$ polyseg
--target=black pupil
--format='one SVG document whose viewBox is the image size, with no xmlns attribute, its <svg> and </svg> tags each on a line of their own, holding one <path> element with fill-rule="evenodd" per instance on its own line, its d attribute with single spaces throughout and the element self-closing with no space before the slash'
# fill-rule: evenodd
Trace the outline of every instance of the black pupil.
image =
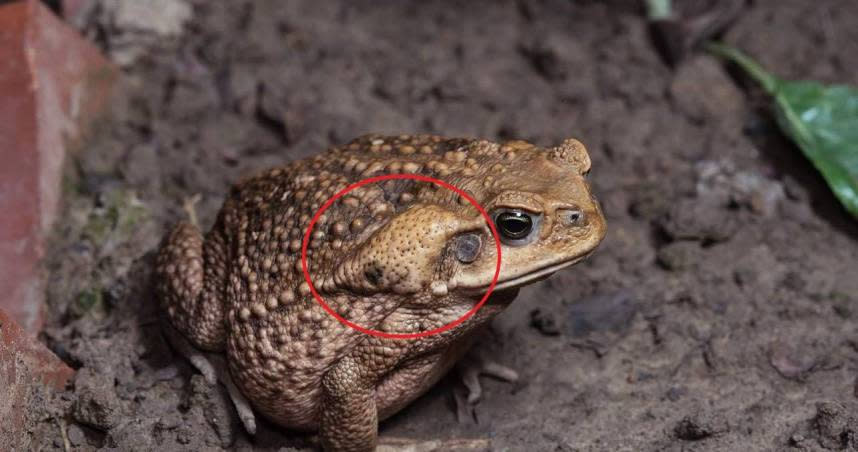
<svg viewBox="0 0 858 452">
<path fill-rule="evenodd" d="M 521 212 L 505 212 L 498 215 L 496 222 L 500 229 L 500 232 L 505 236 L 512 239 L 520 239 L 526 237 L 530 232 L 532 228 L 532 219 L 527 215 Z"/>
</svg>

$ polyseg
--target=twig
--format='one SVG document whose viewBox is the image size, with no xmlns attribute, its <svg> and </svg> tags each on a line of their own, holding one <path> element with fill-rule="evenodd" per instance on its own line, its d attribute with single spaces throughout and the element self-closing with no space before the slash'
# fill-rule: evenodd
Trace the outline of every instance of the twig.
<svg viewBox="0 0 858 452">
<path fill-rule="evenodd" d="M 57 418 L 56 421 L 60 429 L 63 442 L 64 452 L 70 452 L 71 448 L 70 440 L 69 440 L 65 423 L 62 419 Z"/>
<path fill-rule="evenodd" d="M 189 220 L 194 227 L 199 227 L 199 225 L 195 207 L 197 203 L 201 200 L 201 194 L 195 194 L 190 197 L 185 199 L 183 203 L 183 208 L 188 216 Z"/>
</svg>

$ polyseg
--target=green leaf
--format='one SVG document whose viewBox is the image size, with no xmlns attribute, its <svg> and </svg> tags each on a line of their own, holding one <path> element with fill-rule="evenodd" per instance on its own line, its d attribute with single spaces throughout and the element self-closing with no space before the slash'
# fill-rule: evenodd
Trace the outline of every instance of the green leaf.
<svg viewBox="0 0 858 452">
<path fill-rule="evenodd" d="M 762 67 L 738 50 L 722 44 L 711 43 L 706 47 L 710 52 L 736 63 L 763 87 L 774 99 L 779 126 L 797 145 L 823 176 L 838 199 L 852 215 L 858 218 L 858 89 L 844 85 L 825 85 L 812 81 L 789 81 L 780 79 L 766 72 Z"/>
</svg>

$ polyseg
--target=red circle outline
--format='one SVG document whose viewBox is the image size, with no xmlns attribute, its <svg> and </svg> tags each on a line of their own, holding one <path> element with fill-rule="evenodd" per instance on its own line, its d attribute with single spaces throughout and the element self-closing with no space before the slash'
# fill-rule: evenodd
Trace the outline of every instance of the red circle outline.
<svg viewBox="0 0 858 452">
<path fill-rule="evenodd" d="M 426 337 L 449 330 L 462 323 L 475 314 L 485 303 L 495 288 L 499 277 L 501 262 L 501 248 L 499 235 L 494 224 L 485 210 L 479 203 L 463 190 L 439 179 L 417 174 L 389 174 L 363 179 L 339 191 L 324 203 L 312 218 L 303 237 L 301 258 L 304 277 L 313 296 L 323 309 L 346 326 L 369 335 L 391 339 L 413 339 Z M 495 240 L 497 253 L 496 270 L 487 291 L 479 302 L 461 317 L 445 325 L 431 330 L 415 333 L 388 333 L 363 327 L 344 318 L 332 309 L 319 294 L 313 284 L 308 270 L 307 255 L 309 241 L 312 230 L 321 216 L 335 201 L 354 189 L 371 183 L 397 179 L 409 179 L 433 183 L 453 191 L 467 200 L 475 207 L 485 219 Z"/>
</svg>

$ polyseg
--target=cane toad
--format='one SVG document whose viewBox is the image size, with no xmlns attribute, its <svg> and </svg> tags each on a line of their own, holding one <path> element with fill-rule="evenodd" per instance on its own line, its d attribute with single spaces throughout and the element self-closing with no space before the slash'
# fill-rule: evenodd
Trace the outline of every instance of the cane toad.
<svg viewBox="0 0 858 452">
<path fill-rule="evenodd" d="M 310 158 L 295 161 L 244 180 L 232 188 L 211 230 L 203 236 L 194 224 L 180 223 L 164 239 L 157 259 L 156 278 L 161 305 L 171 326 L 199 350 L 225 355 L 231 379 L 256 412 L 284 427 L 318 432 L 324 450 L 372 450 L 376 444 L 378 424 L 426 391 L 465 353 L 475 332 L 508 305 L 521 286 L 541 279 L 588 256 L 606 235 L 605 219 L 585 180 L 591 164 L 584 146 L 573 138 L 547 150 L 519 140 L 502 143 L 431 136 L 390 136 L 368 135 Z M 417 339 L 392 339 L 368 335 L 339 322 L 315 301 L 305 280 L 300 259 L 304 232 L 316 211 L 334 194 L 358 180 L 387 173 L 416 173 L 438 178 L 464 190 L 484 208 L 496 226 L 502 249 L 502 264 L 495 292 L 477 313 L 448 331 Z M 316 222 L 308 247 L 308 265 L 313 284 L 328 305 L 347 320 L 376 331 L 407 334 L 435 329 L 458 319 L 476 304 L 490 285 L 496 266 L 496 243 L 485 219 L 469 201 L 435 184 L 408 179 L 369 184 L 352 191 L 332 204 Z"/>
</svg>

